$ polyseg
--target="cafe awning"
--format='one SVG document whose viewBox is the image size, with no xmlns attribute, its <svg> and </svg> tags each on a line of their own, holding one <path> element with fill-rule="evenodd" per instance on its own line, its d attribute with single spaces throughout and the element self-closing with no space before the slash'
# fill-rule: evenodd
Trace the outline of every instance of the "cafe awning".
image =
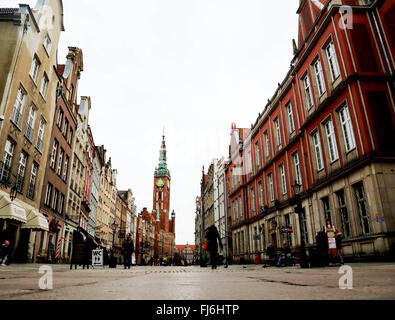
<svg viewBox="0 0 395 320">
<path fill-rule="evenodd" d="M 11 199 L 7 196 L 5 195 L 1 197 L 0 202 L 0 219 L 11 219 L 16 220 L 23 223 L 26 223 L 27 219 L 26 218 L 26 210 L 10 200 Z"/>
<path fill-rule="evenodd" d="M 49 227 L 47 219 L 39 212 L 35 210 L 29 210 L 27 216 L 27 220 L 26 224 L 22 225 L 21 229 L 31 229 L 36 230 L 49 231 Z"/>
</svg>

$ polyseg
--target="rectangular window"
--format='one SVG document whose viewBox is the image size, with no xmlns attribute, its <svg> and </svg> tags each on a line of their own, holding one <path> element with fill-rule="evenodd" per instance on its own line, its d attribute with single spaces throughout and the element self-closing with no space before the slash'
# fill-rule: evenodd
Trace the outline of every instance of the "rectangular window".
<svg viewBox="0 0 395 320">
<path fill-rule="evenodd" d="M 322 96 L 326 91 L 326 87 L 323 72 L 321 62 L 318 58 L 314 64 L 314 70 L 316 78 L 319 96 Z"/>
<path fill-rule="evenodd" d="M 261 167 L 261 158 L 260 151 L 259 142 L 258 140 L 255 144 L 255 154 L 257 170 L 259 170 Z"/>
<path fill-rule="evenodd" d="M 74 129 L 70 128 L 67 140 L 68 144 L 71 145 L 73 136 L 73 130 Z"/>
<path fill-rule="evenodd" d="M 317 165 L 317 170 L 319 171 L 323 169 L 323 159 L 321 146 L 319 133 L 317 132 L 313 134 L 313 140 L 315 153 L 316 157 Z"/>
<path fill-rule="evenodd" d="M 16 182 L 17 191 L 21 193 L 22 192 L 24 176 L 25 176 L 25 171 L 26 167 L 27 157 L 26 153 L 22 152 L 21 152 L 19 160 L 17 173 Z"/>
<path fill-rule="evenodd" d="M 337 192 L 336 193 L 338 201 L 339 210 L 341 218 L 342 223 L 343 235 L 346 238 L 350 237 L 351 235 L 350 223 L 349 216 L 345 200 L 344 190 L 341 190 Z"/>
<path fill-rule="evenodd" d="M 36 116 L 36 112 L 37 114 L 36 108 L 32 105 L 29 112 L 27 123 L 26 124 L 25 135 L 31 142 L 32 138 L 34 129 L 34 127 Z"/>
<path fill-rule="evenodd" d="M 29 73 L 32 79 L 36 82 L 38 76 L 38 72 L 40 65 L 40 63 L 37 57 L 35 56 L 33 59 L 30 71 L 30 73 Z"/>
<path fill-rule="evenodd" d="M 43 97 L 45 98 L 48 87 L 49 81 L 47 76 L 44 72 L 44 75 L 41 82 L 40 92 Z"/>
<path fill-rule="evenodd" d="M 67 134 L 69 123 L 67 119 L 65 119 L 63 128 L 62 133 L 65 138 L 67 135 Z"/>
<path fill-rule="evenodd" d="M 273 179 L 272 174 L 270 174 L 268 175 L 269 187 L 269 191 L 270 201 L 274 201 L 274 194 Z"/>
<path fill-rule="evenodd" d="M 284 164 L 283 164 L 279 165 L 279 166 L 281 181 L 282 191 L 283 195 L 287 193 L 286 177 L 285 174 Z"/>
<path fill-rule="evenodd" d="M 346 106 L 341 109 L 339 113 L 340 115 L 340 119 L 342 127 L 344 138 L 346 149 L 347 152 L 353 150 L 356 146 L 355 138 L 352 124 L 351 119 L 349 114 L 349 110 L 347 106 Z"/>
<path fill-rule="evenodd" d="M 282 143 L 281 134 L 279 118 L 278 118 L 274 120 L 275 129 L 276 131 L 277 147 L 280 148 L 282 147 Z"/>
<path fill-rule="evenodd" d="M 259 211 L 261 211 L 262 210 L 264 205 L 263 192 L 263 188 L 262 181 L 260 181 L 258 182 L 259 196 Z"/>
<path fill-rule="evenodd" d="M 58 160 L 57 173 L 60 176 L 62 172 L 62 167 L 63 161 L 64 151 L 65 150 L 61 149 Z"/>
<path fill-rule="evenodd" d="M 297 151 L 296 153 L 292 155 L 294 164 L 295 172 L 295 179 L 297 183 L 297 184 L 302 185 L 301 172 L 299 157 Z"/>
<path fill-rule="evenodd" d="M 12 122 L 19 127 L 20 127 L 23 114 L 24 104 L 26 95 L 23 89 L 21 88 L 19 88 L 14 106 L 13 113 L 11 119 Z"/>
<path fill-rule="evenodd" d="M 354 188 L 357 204 L 360 220 L 361 225 L 363 234 L 367 235 L 371 233 L 370 219 L 369 216 L 368 210 L 367 201 L 364 189 L 362 182 L 355 185 Z"/>
<path fill-rule="evenodd" d="M 29 181 L 29 185 L 27 195 L 28 198 L 33 199 L 34 199 L 35 186 L 37 174 L 38 169 L 38 165 L 35 163 L 34 162 L 31 169 L 31 173 Z"/>
<path fill-rule="evenodd" d="M 63 115 L 64 115 L 63 111 L 60 109 L 59 109 L 57 121 L 57 124 L 58 128 L 61 128 L 62 123 L 63 119 Z"/>
<path fill-rule="evenodd" d="M 54 169 L 55 167 L 56 158 L 58 147 L 58 143 L 55 139 L 54 141 L 51 155 L 50 162 L 50 167 Z"/>
<path fill-rule="evenodd" d="M 270 157 L 270 143 L 268 131 L 267 130 L 264 134 L 265 142 L 265 149 L 266 157 Z"/>
<path fill-rule="evenodd" d="M 45 201 L 44 204 L 48 206 L 50 205 L 51 198 L 52 194 L 52 184 L 48 183 L 46 191 Z"/>
<path fill-rule="evenodd" d="M 51 40 L 48 34 L 48 32 L 45 36 L 43 45 L 45 49 L 49 56 L 50 53 L 51 45 Z"/>
<path fill-rule="evenodd" d="M 288 115 L 289 131 L 290 134 L 294 132 L 295 130 L 295 126 L 293 114 L 292 105 L 290 102 L 286 107 Z"/>
<path fill-rule="evenodd" d="M 38 132 L 37 139 L 36 147 L 41 153 L 42 149 L 43 143 L 43 138 L 45 130 L 45 126 L 46 124 L 44 120 L 42 119 L 41 119 Z"/>
<path fill-rule="evenodd" d="M 254 188 L 251 188 L 250 193 L 251 191 L 251 205 L 250 203 L 251 210 L 251 214 L 254 215 L 256 214 L 255 201 L 255 193 Z"/>
<path fill-rule="evenodd" d="M 57 209 L 57 205 L 59 193 L 60 192 L 56 189 L 55 188 L 54 195 L 52 203 L 52 208 L 55 212 Z"/>
<path fill-rule="evenodd" d="M 331 41 L 325 50 L 326 52 L 327 57 L 330 70 L 331 78 L 333 83 L 340 75 L 340 71 L 336 53 L 333 41 Z"/>
<path fill-rule="evenodd" d="M 336 143 L 336 140 L 335 133 L 332 120 L 330 120 L 326 122 L 325 127 L 327 138 L 329 151 L 331 163 L 339 159 L 338 151 Z"/>
<path fill-rule="evenodd" d="M 0 180 L 3 182 L 7 182 L 10 176 L 10 173 L 13 155 L 14 150 L 15 146 L 11 141 L 7 139 L 6 141 L 4 153 L 2 167 L 1 165 Z"/>
<path fill-rule="evenodd" d="M 322 201 L 324 213 L 325 222 L 328 218 L 330 221 L 332 226 L 333 221 L 332 220 L 331 211 L 330 209 L 329 198 L 327 197 L 323 198 L 322 197 Z M 326 223 L 325 224 L 326 226 Z"/>
<path fill-rule="evenodd" d="M 312 93 L 311 88 L 311 86 L 308 74 L 307 74 L 303 80 L 305 91 L 306 99 L 308 107 L 308 109 L 309 109 L 314 106 Z"/>
</svg>

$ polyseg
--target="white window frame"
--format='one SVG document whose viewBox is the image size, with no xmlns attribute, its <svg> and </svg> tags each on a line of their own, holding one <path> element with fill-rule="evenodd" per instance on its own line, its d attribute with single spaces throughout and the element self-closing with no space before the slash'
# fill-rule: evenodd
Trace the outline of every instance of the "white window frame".
<svg viewBox="0 0 395 320">
<path fill-rule="evenodd" d="M 303 78 L 303 82 L 305 91 L 306 99 L 308 107 L 308 109 L 312 109 L 310 108 L 314 107 L 314 103 L 312 91 L 311 85 L 308 73 L 307 73 L 305 77 Z"/>
<path fill-rule="evenodd" d="M 59 190 L 55 189 L 54 190 L 54 196 L 52 202 L 51 208 L 56 212 L 57 211 L 58 201 L 59 194 Z"/>
<path fill-rule="evenodd" d="M 260 150 L 259 141 L 260 140 L 256 141 L 255 146 L 255 154 L 256 162 L 256 166 L 258 170 L 261 168 L 261 159 Z"/>
<path fill-rule="evenodd" d="M 26 125 L 25 131 L 25 135 L 31 142 L 33 134 L 35 122 L 36 118 L 37 110 L 34 105 L 32 105 L 29 111 L 29 113 Z"/>
<path fill-rule="evenodd" d="M 317 83 L 318 93 L 319 91 L 319 96 L 322 96 L 326 91 L 326 86 L 324 77 L 323 72 L 322 65 L 320 59 L 318 59 L 314 62 L 313 69 L 314 69 Z"/>
<path fill-rule="evenodd" d="M 300 166 L 300 162 L 298 152 L 297 152 L 292 155 L 294 162 L 295 173 L 295 177 L 297 184 L 302 185 L 301 170 Z"/>
<path fill-rule="evenodd" d="M 285 169 L 284 164 L 280 164 L 279 167 L 281 179 L 282 191 L 282 192 L 284 196 L 287 192 L 286 178 L 285 173 Z"/>
<path fill-rule="evenodd" d="M 18 192 L 22 192 L 23 182 L 25 175 L 26 168 L 27 162 L 27 154 L 22 151 L 20 154 L 20 156 L 18 164 L 17 174 L 16 183 Z"/>
<path fill-rule="evenodd" d="M 62 171 L 63 159 L 64 154 L 64 150 L 61 148 L 58 160 L 57 173 L 59 175 L 61 175 Z"/>
<path fill-rule="evenodd" d="M 289 133 L 291 134 L 296 130 L 295 127 L 294 117 L 293 116 L 292 103 L 288 103 L 286 107 L 288 115 L 289 129 L 290 132 Z"/>
<path fill-rule="evenodd" d="M 356 148 L 356 144 L 354 132 L 352 123 L 349 112 L 348 106 L 344 106 L 339 112 L 340 120 L 342 127 L 344 139 L 346 150 L 348 152 Z"/>
<path fill-rule="evenodd" d="M 50 202 L 52 195 L 52 184 L 48 183 L 47 186 L 46 191 L 45 202 L 44 202 L 48 207 L 50 206 Z"/>
<path fill-rule="evenodd" d="M 40 93 L 44 99 L 46 97 L 47 89 L 48 89 L 49 81 L 48 76 L 44 73 L 41 83 L 40 89 Z"/>
<path fill-rule="evenodd" d="M 3 162 L 2 171 L 0 177 L 2 181 L 8 178 L 9 178 L 12 162 L 15 147 L 14 143 L 7 139 L 5 145 L 4 153 L 3 158 Z"/>
<path fill-rule="evenodd" d="M 68 144 L 70 144 L 71 146 L 71 142 L 73 133 L 74 133 L 72 128 L 70 128 L 70 130 L 68 132 L 67 140 Z"/>
<path fill-rule="evenodd" d="M 36 146 L 37 150 L 42 151 L 43 142 L 43 138 L 45 130 L 46 123 L 44 119 L 41 119 L 37 136 Z"/>
<path fill-rule="evenodd" d="M 273 177 L 271 172 L 270 174 L 268 174 L 269 187 L 269 191 L 270 201 L 274 201 L 274 192 Z"/>
<path fill-rule="evenodd" d="M 58 128 L 61 128 L 63 120 L 63 116 L 64 114 L 62 110 L 63 109 L 59 109 L 57 120 L 57 124 Z"/>
<path fill-rule="evenodd" d="M 329 152 L 331 164 L 339 159 L 339 156 L 337 146 L 335 133 L 332 118 L 325 123 L 325 128 L 327 139 Z"/>
<path fill-rule="evenodd" d="M 33 162 L 31 170 L 31 172 L 29 180 L 29 185 L 27 195 L 28 198 L 32 199 L 34 198 L 35 186 L 38 169 L 38 165 L 34 162 Z"/>
<path fill-rule="evenodd" d="M 13 110 L 13 113 L 11 119 L 13 123 L 18 126 L 19 128 L 21 123 L 23 115 L 23 111 L 25 103 L 25 99 L 26 95 L 25 91 L 21 88 L 19 88 L 17 94 Z"/>
<path fill-rule="evenodd" d="M 64 120 L 64 122 L 62 132 L 63 136 L 65 136 L 66 138 L 68 130 L 69 122 L 66 117 Z"/>
<path fill-rule="evenodd" d="M 266 157 L 270 157 L 271 156 L 270 151 L 270 143 L 269 132 L 267 131 L 264 133 L 265 137 L 265 145 Z"/>
<path fill-rule="evenodd" d="M 55 139 L 54 141 L 51 155 L 50 162 L 50 167 L 54 169 L 55 167 L 56 158 L 58 147 L 58 143 Z"/>
<path fill-rule="evenodd" d="M 258 182 L 259 194 L 259 210 L 264 206 L 264 202 L 263 187 L 263 182 L 261 181 Z"/>
<path fill-rule="evenodd" d="M 37 82 L 38 74 L 39 69 L 41 64 L 37 57 L 38 56 L 34 56 L 31 67 L 29 74 L 35 83 Z"/>
<path fill-rule="evenodd" d="M 322 171 L 320 170 L 324 169 L 323 159 L 323 155 L 322 150 L 320 139 L 320 135 L 318 131 L 317 131 L 312 135 L 314 147 L 316 158 L 317 167 L 317 171 Z"/>
<path fill-rule="evenodd" d="M 332 41 L 326 46 L 325 50 L 327 57 L 331 75 L 332 83 L 340 76 L 340 70 L 336 52 L 333 41 Z"/>
<path fill-rule="evenodd" d="M 281 136 L 280 121 L 278 116 L 274 121 L 276 132 L 277 143 L 277 147 L 278 149 L 282 148 L 282 141 Z"/>
<path fill-rule="evenodd" d="M 52 43 L 51 38 L 50 38 L 48 33 L 46 33 L 46 36 L 45 34 L 43 45 L 45 49 L 49 56 L 51 48 L 52 47 Z"/>
</svg>

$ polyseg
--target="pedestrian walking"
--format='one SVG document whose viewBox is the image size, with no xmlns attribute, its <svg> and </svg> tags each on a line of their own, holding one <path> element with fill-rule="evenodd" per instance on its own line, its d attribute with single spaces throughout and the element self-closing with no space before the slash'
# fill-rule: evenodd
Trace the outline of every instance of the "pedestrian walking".
<svg viewBox="0 0 395 320">
<path fill-rule="evenodd" d="M 127 236 L 122 245 L 122 251 L 124 263 L 124 269 L 126 269 L 128 267 L 129 270 L 131 266 L 131 262 L 132 254 L 134 250 L 134 244 L 132 239 L 131 238 L 131 234 L 129 233 L 128 232 Z"/>
<path fill-rule="evenodd" d="M 327 236 L 328 242 L 328 253 L 332 262 L 334 261 L 335 257 L 337 257 L 336 235 L 336 229 L 332 224 L 329 218 L 326 221 L 325 231 Z"/>
<path fill-rule="evenodd" d="M 291 254 L 291 249 L 289 247 L 287 242 L 284 242 L 284 247 L 283 252 L 280 256 L 277 263 L 277 267 L 281 267 L 282 264 L 285 259 L 287 262 L 287 257 L 289 261 L 290 260 Z"/>
<path fill-rule="evenodd" d="M 213 225 L 208 229 L 206 237 L 208 242 L 207 250 L 209 251 L 212 268 L 213 269 L 217 269 L 218 251 L 218 242 L 222 251 L 223 249 L 223 245 L 221 241 L 220 234 L 219 236 L 218 230 L 215 225 Z"/>
<path fill-rule="evenodd" d="M 344 265 L 344 261 L 342 253 L 342 233 L 340 232 L 338 232 L 336 236 L 336 241 L 337 253 L 337 257 L 340 262 L 341 265 Z"/>
<path fill-rule="evenodd" d="M 5 240 L 1 248 L 0 249 L 0 264 L 1 266 L 5 266 L 9 264 L 8 262 L 9 246 L 9 241 L 7 240 Z"/>
</svg>

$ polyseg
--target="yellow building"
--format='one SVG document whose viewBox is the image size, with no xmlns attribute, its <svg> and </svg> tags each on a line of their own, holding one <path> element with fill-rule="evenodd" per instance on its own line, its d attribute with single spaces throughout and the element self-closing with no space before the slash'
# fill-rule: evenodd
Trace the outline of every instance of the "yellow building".
<svg viewBox="0 0 395 320">
<path fill-rule="evenodd" d="M 48 222 L 39 212 L 42 187 L 49 147 L 50 135 L 55 109 L 58 82 L 56 73 L 57 51 L 60 34 L 64 30 L 63 21 L 63 8 L 61 0 L 39 0 L 34 9 L 27 5 L 20 5 L 16 9 L 1 8 L 0 13 L 0 160 L 0 180 L 1 184 L 0 195 L 0 240 L 10 240 L 11 256 L 15 260 L 23 262 L 32 257 L 35 237 L 35 230 L 48 230 Z M 16 195 L 14 202 L 9 194 Z"/>
</svg>

